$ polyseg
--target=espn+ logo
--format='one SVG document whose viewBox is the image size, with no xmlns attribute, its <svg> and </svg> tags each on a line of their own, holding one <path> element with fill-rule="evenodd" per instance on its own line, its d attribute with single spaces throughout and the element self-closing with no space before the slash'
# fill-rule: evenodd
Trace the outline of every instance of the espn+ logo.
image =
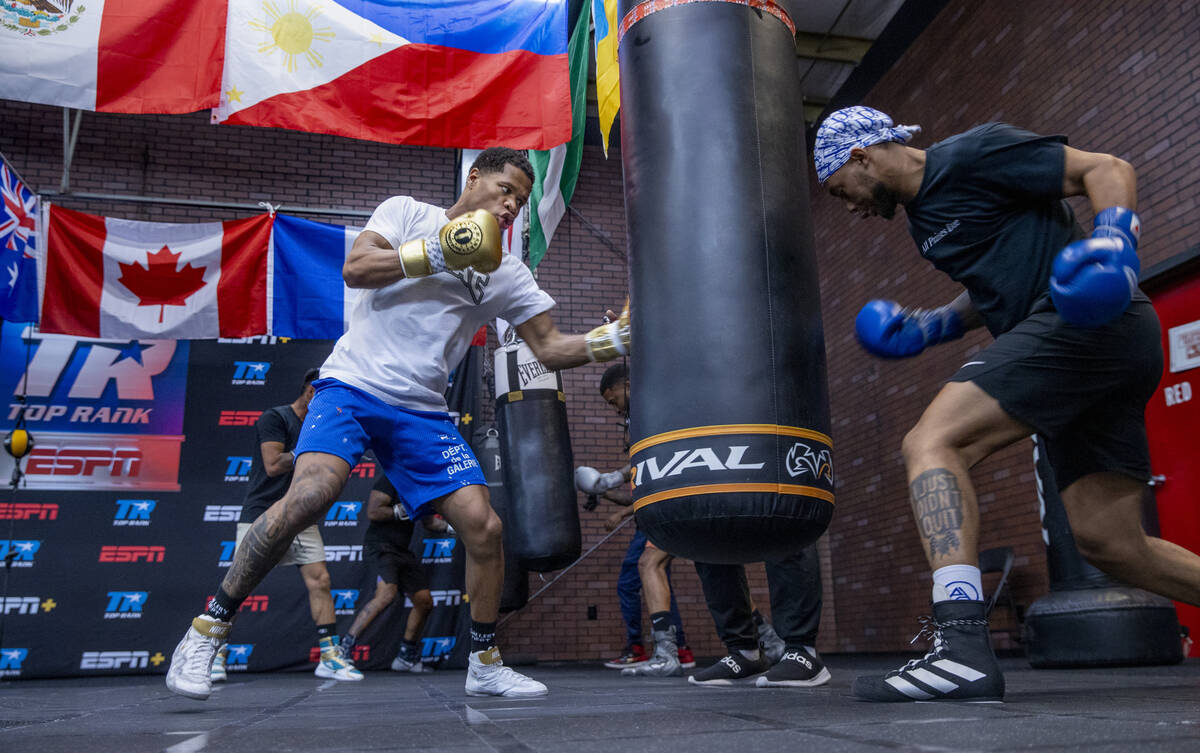
<svg viewBox="0 0 1200 753">
<path fill-rule="evenodd" d="M 123 651 L 86 651 L 82 653 L 79 669 L 88 670 L 146 669 L 150 664 L 156 668 L 165 661 L 165 656 L 160 652 L 156 652 L 152 655 L 146 650 L 125 650 Z"/>
</svg>

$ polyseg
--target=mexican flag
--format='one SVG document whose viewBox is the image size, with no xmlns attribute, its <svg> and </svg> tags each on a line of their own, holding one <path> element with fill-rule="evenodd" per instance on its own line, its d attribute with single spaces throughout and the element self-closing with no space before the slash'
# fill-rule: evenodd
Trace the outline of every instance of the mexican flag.
<svg viewBox="0 0 1200 753">
<path fill-rule="evenodd" d="M 569 40 L 568 49 L 571 89 L 572 127 L 570 141 L 545 151 L 529 151 L 529 158 L 536 174 L 530 198 L 529 267 L 534 270 L 544 256 L 559 223 L 573 194 L 579 174 L 582 155 L 585 125 L 586 91 L 588 68 L 589 32 L 591 3 L 574 0 L 571 4 L 572 16 L 577 6 L 579 10 Z"/>
</svg>

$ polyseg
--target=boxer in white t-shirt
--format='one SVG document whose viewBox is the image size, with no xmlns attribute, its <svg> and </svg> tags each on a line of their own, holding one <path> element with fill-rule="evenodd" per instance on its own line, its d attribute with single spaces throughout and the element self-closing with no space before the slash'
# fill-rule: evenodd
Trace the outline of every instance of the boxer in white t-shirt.
<svg viewBox="0 0 1200 753">
<path fill-rule="evenodd" d="M 348 286 L 362 290 L 351 313 L 349 327 L 323 366 L 296 449 L 295 476 L 286 494 L 255 521 L 205 612 L 195 619 L 176 649 L 166 680 L 170 691 L 201 700 L 210 694 L 209 668 L 238 608 L 286 550 L 294 535 L 323 516 L 339 495 L 351 469 L 366 450 L 371 448 L 414 520 L 432 508 L 456 528 L 467 554 L 466 583 L 470 597 L 472 645 L 466 687 L 468 695 L 541 696 L 547 687 L 504 666 L 494 640 L 503 575 L 501 524 L 490 505 L 486 483 L 476 460 L 449 417 L 443 396 L 450 367 L 462 359 L 476 330 L 498 316 L 511 323 L 544 365 L 556 371 L 628 353 L 629 313 L 585 335 L 565 335 L 556 328 L 548 311 L 555 305 L 519 259 L 501 253 L 500 236 L 529 198 L 534 173 L 523 153 L 497 146 L 481 153 L 473 165 L 460 200 L 446 210 L 403 196 L 383 201 L 353 245 L 342 272 Z"/>
</svg>

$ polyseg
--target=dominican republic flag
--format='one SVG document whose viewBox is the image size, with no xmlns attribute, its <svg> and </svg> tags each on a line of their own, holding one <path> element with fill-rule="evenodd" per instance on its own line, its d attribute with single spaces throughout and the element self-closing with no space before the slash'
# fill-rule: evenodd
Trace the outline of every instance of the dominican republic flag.
<svg viewBox="0 0 1200 753">
<path fill-rule="evenodd" d="M 567 0 L 363 0 L 270 2 L 230 0 L 220 104 L 213 112 L 213 122 L 280 127 L 384 142 L 461 148 L 503 145 L 520 149 L 549 149 L 571 137 L 571 111 L 567 54 Z"/>
<path fill-rule="evenodd" d="M 45 279 L 40 328 L 42 332 L 106 338 L 200 339 L 222 337 L 242 337 L 267 333 L 267 274 L 271 216 L 267 214 L 234 221 L 180 224 L 143 222 L 100 217 L 53 206 L 49 207 Z"/>
<path fill-rule="evenodd" d="M 270 335 L 312 339 L 337 339 L 345 331 L 352 305 L 359 291 L 347 288 L 341 275 L 345 259 L 360 230 L 276 214 L 272 239 L 272 265 L 270 285 L 269 318 L 272 324 Z"/>
<path fill-rule="evenodd" d="M 29 322 L 37 320 L 37 264 L 34 254 L 36 246 L 36 220 L 38 209 L 38 197 L 28 189 L 8 163 L 0 155 L 0 193 L 3 203 L 3 210 L 0 214 L 0 279 L 3 285 L 0 289 L 0 317 L 7 321 Z"/>
<path fill-rule="evenodd" d="M 127 113 L 185 113 L 218 105 L 226 15 L 226 0 L 0 0 L 0 98 L 90 110 Z"/>
</svg>

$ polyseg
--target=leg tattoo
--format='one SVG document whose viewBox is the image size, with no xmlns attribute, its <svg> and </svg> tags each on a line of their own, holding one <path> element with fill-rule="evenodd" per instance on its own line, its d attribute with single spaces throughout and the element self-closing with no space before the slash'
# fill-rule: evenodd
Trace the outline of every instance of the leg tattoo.
<svg viewBox="0 0 1200 753">
<path fill-rule="evenodd" d="M 931 554 L 935 556 L 948 556 L 958 552 L 961 545 L 961 531 L 964 519 L 962 496 L 957 477 L 946 468 L 934 468 L 926 471 L 918 476 L 910 486 L 911 498 L 921 535 L 928 540 Z"/>
</svg>

